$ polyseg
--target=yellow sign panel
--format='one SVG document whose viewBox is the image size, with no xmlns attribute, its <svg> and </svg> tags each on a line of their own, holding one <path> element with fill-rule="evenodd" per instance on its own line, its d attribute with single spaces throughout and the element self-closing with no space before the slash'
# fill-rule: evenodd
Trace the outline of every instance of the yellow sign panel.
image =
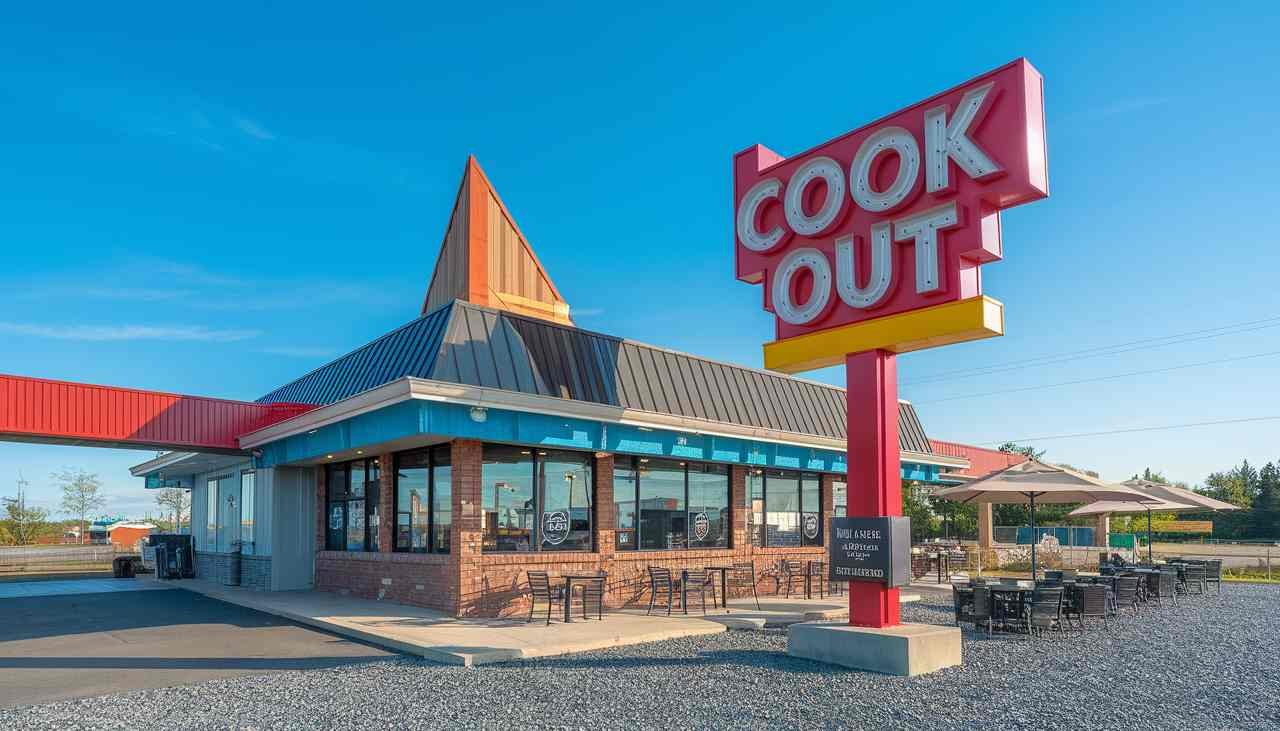
<svg viewBox="0 0 1280 731">
<path fill-rule="evenodd" d="M 992 297 L 980 296 L 770 342 L 764 345 L 764 364 L 767 369 L 788 373 L 794 373 L 843 364 L 847 354 L 880 349 L 896 353 L 908 352 L 949 344 L 1000 336 L 1004 330 L 1003 305 Z"/>
<path fill-rule="evenodd" d="M 1159 532 L 1211 533 L 1212 533 L 1213 526 L 1212 521 L 1206 520 L 1199 521 L 1187 520 L 1176 520 L 1157 523 L 1153 528 Z"/>
</svg>

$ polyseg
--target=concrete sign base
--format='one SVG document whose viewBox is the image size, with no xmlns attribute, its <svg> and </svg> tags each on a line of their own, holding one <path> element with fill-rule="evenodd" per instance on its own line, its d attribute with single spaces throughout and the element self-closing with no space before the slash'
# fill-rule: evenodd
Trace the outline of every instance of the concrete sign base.
<svg viewBox="0 0 1280 731">
<path fill-rule="evenodd" d="M 788 632 L 788 655 L 864 670 L 895 675 L 911 676 L 929 673 L 948 667 L 960 665 L 962 661 L 961 632 L 958 627 L 918 624 L 904 624 L 881 628 L 871 628 L 829 623 L 803 623 L 790 626 Z"/>
</svg>

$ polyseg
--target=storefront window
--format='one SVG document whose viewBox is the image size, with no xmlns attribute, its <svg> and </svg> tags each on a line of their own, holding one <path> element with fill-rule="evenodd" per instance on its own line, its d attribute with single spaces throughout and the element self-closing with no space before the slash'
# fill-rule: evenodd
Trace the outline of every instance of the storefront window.
<svg viewBox="0 0 1280 731">
<path fill-rule="evenodd" d="M 326 548 L 330 550 L 342 550 L 356 552 L 376 552 L 378 548 L 378 504 L 380 471 L 377 459 L 363 459 L 347 463 L 329 465 L 326 486 L 328 504 Z"/>
<path fill-rule="evenodd" d="M 616 457 L 614 465 L 614 491 L 616 548 L 620 550 L 628 550 L 637 548 L 637 533 L 638 515 L 636 497 L 636 482 L 637 472 L 634 466 L 633 460 Z"/>
<path fill-rule="evenodd" d="M 240 495 L 241 504 L 240 529 L 241 552 L 245 554 L 255 554 L 255 497 L 256 475 L 253 471 L 243 471 L 240 478 L 241 482 Z"/>
<path fill-rule="evenodd" d="M 758 468 L 751 468 L 747 476 L 748 508 L 748 530 L 752 546 L 759 547 L 765 545 L 764 494 L 764 477 L 763 470 Z"/>
<path fill-rule="evenodd" d="M 615 457 L 614 498 L 619 550 L 671 550 L 675 549 L 729 547 L 731 534 L 729 472 L 726 466 L 650 458 L 631 458 Z"/>
<path fill-rule="evenodd" d="M 542 504 L 539 525 L 539 543 L 541 550 L 590 550 L 592 541 L 591 528 L 591 454 L 575 452 L 548 450 L 538 452 L 536 463 L 538 476 L 537 485 Z"/>
<path fill-rule="evenodd" d="M 556 450 L 539 450 L 515 446 L 485 445 L 483 449 L 482 485 L 483 523 L 483 550 L 493 552 L 568 550 L 590 550 L 592 546 L 592 458 L 590 454 Z"/>
<path fill-rule="evenodd" d="M 729 478 L 727 466 L 711 464 L 691 464 L 688 468 L 688 526 L 690 547 L 707 548 L 722 548 L 728 546 L 730 529 L 729 512 Z"/>
<path fill-rule="evenodd" d="M 821 489 L 819 476 L 815 474 L 804 474 L 801 478 L 801 510 L 800 523 L 801 541 L 803 545 L 812 545 L 821 546 L 823 542 L 822 529 L 822 510 L 820 493 Z"/>
<path fill-rule="evenodd" d="M 756 471 L 749 475 L 748 485 L 754 507 L 756 503 L 756 489 L 760 490 L 763 497 L 759 500 L 764 506 L 763 524 L 758 527 L 754 526 L 753 539 L 756 545 L 785 547 L 792 546 L 823 545 L 820 475 L 785 470 L 769 469 Z M 758 519 L 753 510 L 753 522 Z"/>
<path fill-rule="evenodd" d="M 432 551 L 440 553 L 450 552 L 452 521 L 452 477 L 450 449 L 445 445 L 432 449 Z"/>
<path fill-rule="evenodd" d="M 685 548 L 687 537 L 687 517 L 685 513 L 685 462 L 642 458 L 639 462 L 640 548 L 648 550 Z"/>
<path fill-rule="evenodd" d="M 482 483 L 483 529 L 482 551 L 533 551 L 533 524 L 536 507 L 533 497 L 533 454 L 531 449 L 491 445 L 485 445 L 483 449 Z"/>
<path fill-rule="evenodd" d="M 845 516 L 847 513 L 847 489 L 846 482 L 840 481 L 835 481 L 832 483 L 833 499 L 833 507 L 835 516 Z"/>
<path fill-rule="evenodd" d="M 800 533 L 800 481 L 798 473 L 779 470 L 766 470 L 765 478 L 766 530 L 766 546 L 801 546 Z"/>
<path fill-rule="evenodd" d="M 396 524 L 395 551 L 448 553 L 450 547 L 451 525 L 451 498 L 452 490 L 449 446 L 446 445 L 396 454 Z"/>
<path fill-rule="evenodd" d="M 208 551 L 217 551 L 217 520 L 219 513 L 218 492 L 217 488 L 218 480 L 214 478 L 207 480 L 206 488 L 206 520 L 205 543 L 202 548 Z"/>
</svg>

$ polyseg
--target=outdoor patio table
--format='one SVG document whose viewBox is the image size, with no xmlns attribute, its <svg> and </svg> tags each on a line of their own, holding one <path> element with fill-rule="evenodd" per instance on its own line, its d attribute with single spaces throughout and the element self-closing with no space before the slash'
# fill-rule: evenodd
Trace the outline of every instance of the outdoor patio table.
<svg viewBox="0 0 1280 731">
<path fill-rule="evenodd" d="M 1006 609 L 1008 604 L 1016 605 L 1016 616 L 1020 621 L 1023 614 L 1026 598 L 1034 592 L 1034 588 L 1007 584 L 987 586 L 992 595 L 994 608 L 996 609 L 997 619 L 1003 627 L 1007 627 L 1007 621 L 1010 617 Z M 1001 595 L 1005 596 L 1003 602 L 999 599 Z"/>
<path fill-rule="evenodd" d="M 600 578 L 600 574 L 594 573 L 572 573 L 560 575 L 565 582 L 563 603 L 564 607 L 564 614 L 563 621 L 567 623 L 572 622 L 571 614 L 572 596 L 573 585 L 575 581 L 583 582 Z"/>
<path fill-rule="evenodd" d="M 727 609 L 727 574 L 732 568 L 728 566 L 723 566 L 718 565 L 714 566 L 703 566 L 704 570 L 711 572 L 718 572 L 720 575 L 720 606 Z M 715 605 L 714 596 L 713 598 L 713 608 Z"/>
</svg>

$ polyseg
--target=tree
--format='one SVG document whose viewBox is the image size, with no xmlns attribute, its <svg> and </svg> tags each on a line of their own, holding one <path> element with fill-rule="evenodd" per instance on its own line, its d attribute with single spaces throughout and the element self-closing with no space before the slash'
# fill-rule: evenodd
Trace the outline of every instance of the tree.
<svg viewBox="0 0 1280 731">
<path fill-rule="evenodd" d="M 100 494 L 101 482 L 96 474 L 89 473 L 81 469 L 69 469 L 51 474 L 52 478 L 62 491 L 61 510 L 77 518 L 80 525 L 80 539 L 82 543 L 87 535 L 87 517 L 105 505 L 105 497 Z"/>
<path fill-rule="evenodd" d="M 172 532 L 180 532 L 180 528 L 187 514 L 190 503 L 189 494 L 186 490 L 179 488 L 165 488 L 160 490 L 156 496 L 156 503 L 169 514 L 172 522 Z"/>
<path fill-rule="evenodd" d="M 1169 480 L 1161 472 L 1152 470 L 1151 468 L 1147 467 L 1141 475 L 1135 474 L 1133 479 L 1141 479 L 1150 482 L 1161 484 L 1170 484 Z"/>
<path fill-rule="evenodd" d="M 17 498 L 4 498 L 6 519 L 3 521 L 6 535 L 2 542 L 12 545 L 29 545 L 35 542 L 38 537 L 47 531 L 48 510 L 38 507 L 26 505 L 24 500 Z"/>
<path fill-rule="evenodd" d="M 1038 450 L 1029 445 L 1025 446 L 1021 446 L 1013 442 L 1006 442 L 998 447 L 998 451 L 1010 454 L 1019 454 L 1027 456 L 1029 458 L 1039 460 L 1044 456 L 1046 450 Z"/>
</svg>

